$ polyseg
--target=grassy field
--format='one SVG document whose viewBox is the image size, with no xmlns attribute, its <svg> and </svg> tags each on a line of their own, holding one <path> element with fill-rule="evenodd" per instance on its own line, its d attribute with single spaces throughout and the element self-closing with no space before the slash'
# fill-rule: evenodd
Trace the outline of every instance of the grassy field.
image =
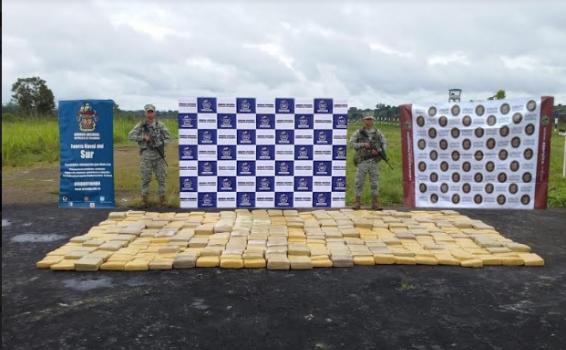
<svg viewBox="0 0 566 350">
<path fill-rule="evenodd" d="M 23 120 L 3 117 L 2 132 L 3 200 L 19 200 L 27 195 L 20 192 L 27 188 L 34 198 L 44 192 L 46 200 L 57 201 L 59 148 L 58 125 L 56 119 L 45 119 Z M 127 140 L 127 133 L 139 119 L 118 117 L 114 122 L 116 203 L 121 206 L 130 207 L 139 205 L 139 178 L 137 146 Z M 382 124 L 377 126 L 383 131 L 388 142 L 388 151 L 393 171 L 383 161 L 380 166 L 380 198 L 383 204 L 388 206 L 401 204 L 403 195 L 400 136 L 399 126 Z M 566 178 L 562 177 L 562 169 L 564 138 L 555 133 L 552 142 L 548 203 L 550 207 L 566 207 Z M 167 189 L 170 206 L 178 206 L 178 153 L 177 140 L 167 147 L 167 159 L 169 164 Z M 352 204 L 355 168 L 353 164 L 354 150 L 348 150 L 347 182 L 347 204 Z M 175 137 L 177 136 L 177 121 L 173 119 L 163 119 Z M 363 199 L 367 204 L 370 200 L 369 185 L 367 182 Z M 348 134 L 359 128 L 359 124 L 351 123 Z M 155 180 L 152 186 L 156 187 Z"/>
</svg>

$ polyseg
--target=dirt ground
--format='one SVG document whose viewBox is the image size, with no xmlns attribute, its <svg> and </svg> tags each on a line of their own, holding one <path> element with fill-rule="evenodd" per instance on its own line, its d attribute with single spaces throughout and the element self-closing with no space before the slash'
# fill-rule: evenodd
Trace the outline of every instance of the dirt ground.
<svg viewBox="0 0 566 350">
<path fill-rule="evenodd" d="M 2 346 L 6 349 L 153 349 L 176 348 L 216 349 L 560 349 L 566 343 L 566 209 L 554 209 L 543 211 L 461 211 L 467 215 L 493 225 L 509 238 L 529 245 L 546 260 L 546 266 L 541 268 L 501 267 L 470 269 L 455 267 L 405 266 L 356 267 L 349 269 L 320 269 L 308 271 L 288 271 L 200 269 L 140 272 L 98 272 L 94 273 L 58 272 L 36 269 L 34 264 L 49 251 L 64 243 L 71 236 L 82 233 L 108 215 L 107 210 L 58 209 L 55 204 L 3 204 L 2 217 Z"/>
</svg>

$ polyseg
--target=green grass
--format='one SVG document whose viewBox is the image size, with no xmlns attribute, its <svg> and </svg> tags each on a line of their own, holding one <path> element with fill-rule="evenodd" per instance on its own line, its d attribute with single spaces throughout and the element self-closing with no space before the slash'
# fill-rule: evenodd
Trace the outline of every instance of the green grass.
<svg viewBox="0 0 566 350">
<path fill-rule="evenodd" d="M 59 146 L 58 123 L 56 118 L 19 119 L 3 114 L 2 119 L 2 168 L 23 167 L 28 168 L 41 166 L 55 168 L 59 159 Z M 137 146 L 127 140 L 127 134 L 140 118 L 116 116 L 114 122 L 114 141 L 116 146 L 115 153 L 116 198 L 117 202 L 124 198 L 130 198 L 128 202 L 118 203 L 123 205 L 131 205 L 131 199 L 139 196 L 139 179 Z M 401 204 L 403 196 L 400 132 L 398 125 L 388 124 L 377 124 L 387 139 L 390 162 L 394 169 L 390 169 L 384 162 L 380 162 L 380 199 L 383 205 Z M 554 133 L 552 139 L 550 173 L 548 193 L 548 207 L 566 207 L 566 178 L 562 176 L 564 137 Z M 172 142 L 166 153 L 169 164 L 167 190 L 172 205 L 178 203 L 178 159 L 176 142 Z M 353 202 L 353 192 L 355 169 L 353 163 L 354 151 L 349 148 L 347 163 L 347 189 L 346 200 L 348 205 Z M 178 134 L 177 121 L 173 119 L 160 119 L 166 123 L 175 139 Z M 366 179 L 365 190 L 362 199 L 366 204 L 370 202 L 369 183 Z M 348 130 L 348 137 L 360 127 L 360 123 L 351 123 Z"/>
<path fill-rule="evenodd" d="M 51 163 L 59 160 L 59 141 L 58 120 L 53 117 L 19 118 L 8 115 L 2 115 L 2 166 L 28 166 L 40 162 L 44 162 Z M 141 118 L 123 117 L 118 116 L 114 118 L 114 145 L 121 145 L 130 143 L 127 139 L 127 134 Z M 173 135 L 177 135 L 177 121 L 174 119 L 161 119 L 167 126 Z"/>
</svg>

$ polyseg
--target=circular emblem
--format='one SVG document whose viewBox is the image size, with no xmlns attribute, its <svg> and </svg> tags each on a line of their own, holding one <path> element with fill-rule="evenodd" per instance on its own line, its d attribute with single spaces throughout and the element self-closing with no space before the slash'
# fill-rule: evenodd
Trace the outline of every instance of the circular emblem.
<svg viewBox="0 0 566 350">
<path fill-rule="evenodd" d="M 428 109 L 428 115 L 431 117 L 435 116 L 437 112 L 437 111 L 436 107 L 433 106 Z"/>
<path fill-rule="evenodd" d="M 474 133 L 477 138 L 479 138 L 483 137 L 484 133 L 484 129 L 480 127 L 479 127 L 475 129 Z"/>
<path fill-rule="evenodd" d="M 508 152 L 504 149 L 503 149 L 499 152 L 498 156 L 500 160 L 506 160 L 508 156 Z"/>
<path fill-rule="evenodd" d="M 425 120 L 423 116 L 419 116 L 416 118 L 416 122 L 419 127 L 423 127 L 425 124 Z"/>
<path fill-rule="evenodd" d="M 521 139 L 517 136 L 517 137 L 512 138 L 511 143 L 512 147 L 517 148 L 519 147 L 521 143 Z"/>
<path fill-rule="evenodd" d="M 474 203 L 479 204 L 481 204 L 483 201 L 483 199 L 481 195 L 480 194 L 476 194 L 474 197 Z"/>
<path fill-rule="evenodd" d="M 442 150 L 446 150 L 448 148 L 448 144 L 447 140 L 443 139 L 441 141 L 440 139 L 439 145 Z"/>
<path fill-rule="evenodd" d="M 502 172 L 498 174 L 498 181 L 501 183 L 505 182 L 507 179 L 507 174 L 503 172 Z"/>
<path fill-rule="evenodd" d="M 460 158 L 460 153 L 457 151 L 453 151 L 451 155 L 453 161 L 458 161 Z"/>
<path fill-rule="evenodd" d="M 423 172 L 425 171 L 427 167 L 425 162 L 421 161 L 420 163 L 419 161 L 418 167 L 419 171 Z"/>
<path fill-rule="evenodd" d="M 438 121 L 439 125 L 443 127 L 445 127 L 447 124 L 448 120 L 446 116 L 441 116 Z"/>
<path fill-rule="evenodd" d="M 455 138 L 459 137 L 460 133 L 460 130 L 457 128 L 452 128 L 451 131 L 451 135 L 454 139 Z"/>
<path fill-rule="evenodd" d="M 434 161 L 438 158 L 438 154 L 437 151 L 433 150 L 429 153 L 429 155 L 430 159 Z"/>
<path fill-rule="evenodd" d="M 523 117 L 521 113 L 515 113 L 512 118 L 512 119 L 515 124 L 519 124 L 522 121 Z"/>
<path fill-rule="evenodd" d="M 462 147 L 466 150 L 470 149 L 471 145 L 471 141 L 468 139 L 464 139 L 462 143 Z"/>
<path fill-rule="evenodd" d="M 533 100 L 529 100 L 531 101 L 528 101 L 526 106 L 528 111 L 533 112 L 535 110 L 537 105 L 535 101 Z"/>
<path fill-rule="evenodd" d="M 451 112 L 453 116 L 455 116 L 459 115 L 460 111 L 460 107 L 458 105 L 454 105 L 453 107 L 452 105 Z"/>
<path fill-rule="evenodd" d="M 500 135 L 500 136 L 504 137 L 508 136 L 509 132 L 509 128 L 508 126 L 505 126 L 501 127 L 499 131 Z"/>
<path fill-rule="evenodd" d="M 515 183 L 513 183 L 509 185 L 509 192 L 512 194 L 514 194 L 518 192 L 518 185 Z"/>
<path fill-rule="evenodd" d="M 471 190 L 471 185 L 468 183 L 464 183 L 462 187 L 462 191 L 465 193 L 469 193 Z"/>
<path fill-rule="evenodd" d="M 525 128 L 525 133 L 528 135 L 532 135 L 534 133 L 535 129 L 535 128 L 534 124 L 528 124 Z"/>
<path fill-rule="evenodd" d="M 500 205 L 504 205 L 506 202 L 506 197 L 504 195 L 501 195 L 497 196 L 497 203 Z"/>
<path fill-rule="evenodd" d="M 520 163 L 519 162 L 515 160 L 510 163 L 510 170 L 514 172 L 518 171 L 520 167 Z"/>
<path fill-rule="evenodd" d="M 431 127 L 428 131 L 428 133 L 429 137 L 433 139 L 436 138 L 437 134 L 436 129 L 432 128 Z"/>
<path fill-rule="evenodd" d="M 460 196 L 458 194 L 454 194 L 452 197 L 452 201 L 454 204 L 458 204 L 460 201 Z"/>
<path fill-rule="evenodd" d="M 532 149 L 528 148 L 526 149 L 525 150 L 523 154 L 525 159 L 529 160 L 533 157 L 533 153 L 534 154 Z"/>
<path fill-rule="evenodd" d="M 507 103 L 505 103 L 500 106 L 500 112 L 501 114 L 505 114 L 509 113 L 510 109 L 510 105 Z"/>
<path fill-rule="evenodd" d="M 495 125 L 497 120 L 495 116 L 494 115 L 490 115 L 487 119 L 487 123 L 490 127 L 491 126 Z"/>
<path fill-rule="evenodd" d="M 470 126 L 472 122 L 472 118 L 468 115 L 467 115 L 463 117 L 462 122 L 464 126 Z"/>
<path fill-rule="evenodd" d="M 480 150 L 479 150 L 475 152 L 474 157 L 477 161 L 479 161 L 483 159 L 483 152 Z"/>
<path fill-rule="evenodd" d="M 425 149 L 426 145 L 426 143 L 424 139 L 419 139 L 421 140 L 418 140 L 417 144 L 418 148 L 422 150 Z"/>
<path fill-rule="evenodd" d="M 490 183 L 489 183 L 485 185 L 485 192 L 489 194 L 491 194 L 494 190 L 494 185 Z"/>
<path fill-rule="evenodd" d="M 492 172 L 494 170 L 495 166 L 494 162 L 492 161 L 488 161 L 485 166 L 485 167 L 488 172 Z"/>
<path fill-rule="evenodd" d="M 482 116 L 485 112 L 485 107 L 482 105 L 478 105 L 477 107 L 476 105 L 475 112 L 477 116 Z"/>
<path fill-rule="evenodd" d="M 541 122 L 543 126 L 545 126 L 549 124 L 550 120 L 550 118 L 546 115 L 545 115 L 541 118 Z"/>
<path fill-rule="evenodd" d="M 426 185 L 421 183 L 419 186 L 419 189 L 421 193 L 425 193 L 427 191 L 427 187 Z"/>
<path fill-rule="evenodd" d="M 462 165 L 462 170 L 465 172 L 469 172 L 471 169 L 471 163 L 466 161 Z"/>
<path fill-rule="evenodd" d="M 479 172 L 477 172 L 474 176 L 474 181 L 478 183 L 483 181 L 483 174 Z"/>
<path fill-rule="evenodd" d="M 528 183 L 530 183 L 532 179 L 532 177 L 531 173 L 527 172 L 523 174 L 522 178 L 523 182 Z"/>
<path fill-rule="evenodd" d="M 438 174 L 434 172 L 430 174 L 430 181 L 433 182 L 437 182 L 438 180 Z"/>
<path fill-rule="evenodd" d="M 492 149 L 495 148 L 496 144 L 496 140 L 493 138 L 489 138 L 486 142 L 486 146 L 488 149 Z"/>
<path fill-rule="evenodd" d="M 525 194 L 521 198 L 521 203 L 524 205 L 526 205 L 530 203 L 530 196 Z"/>
<path fill-rule="evenodd" d="M 449 165 L 448 162 L 444 161 L 442 163 L 441 161 L 440 167 L 443 172 L 445 172 L 449 169 Z"/>
<path fill-rule="evenodd" d="M 442 185 L 441 183 L 440 189 L 442 193 L 447 193 L 449 188 L 448 184 L 444 183 Z"/>
<path fill-rule="evenodd" d="M 438 201 L 438 196 L 436 194 L 432 194 L 430 197 L 430 201 L 433 203 L 437 203 Z"/>
<path fill-rule="evenodd" d="M 453 182 L 455 182 L 455 183 L 459 182 L 461 177 L 460 178 L 460 174 L 458 172 L 454 172 L 451 177 Z"/>
</svg>

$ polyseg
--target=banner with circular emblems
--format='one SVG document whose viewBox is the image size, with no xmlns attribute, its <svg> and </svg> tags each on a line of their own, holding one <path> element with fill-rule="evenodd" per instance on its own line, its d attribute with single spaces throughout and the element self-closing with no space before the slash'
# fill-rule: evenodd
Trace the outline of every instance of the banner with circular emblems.
<svg viewBox="0 0 566 350">
<path fill-rule="evenodd" d="M 180 207 L 185 208 L 314 208 L 345 207 L 346 165 L 347 103 L 328 98 L 301 99 L 289 98 L 278 98 L 266 99 L 250 97 L 235 98 L 196 97 L 180 99 L 179 107 Z"/>
<path fill-rule="evenodd" d="M 546 207 L 546 199 L 553 99 L 549 97 L 522 99 L 430 104 L 426 105 L 401 105 L 401 120 L 404 173 L 405 204 L 412 207 L 473 208 L 518 208 L 529 209 Z"/>
</svg>

